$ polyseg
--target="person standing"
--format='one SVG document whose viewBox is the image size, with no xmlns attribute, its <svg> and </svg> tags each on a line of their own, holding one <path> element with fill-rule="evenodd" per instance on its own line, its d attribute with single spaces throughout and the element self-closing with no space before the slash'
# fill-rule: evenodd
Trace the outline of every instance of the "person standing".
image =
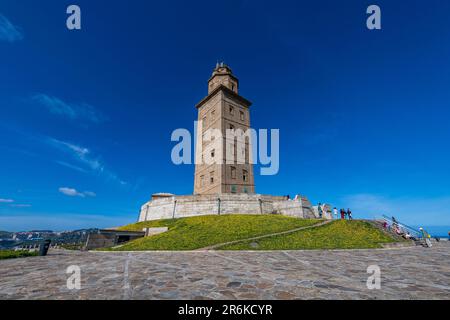
<svg viewBox="0 0 450 320">
<path fill-rule="evenodd" d="M 333 210 L 333 214 L 335 219 L 337 220 L 338 218 L 338 211 L 336 207 L 334 207 Z M 450 237 L 450 232 L 449 234 L 449 239 Z"/>
<path fill-rule="evenodd" d="M 421 227 L 420 226 L 420 231 L 422 235 L 422 237 L 424 241 L 426 246 L 428 247 L 432 247 L 432 244 L 430 240 L 431 236 Z"/>
<path fill-rule="evenodd" d="M 348 207 L 347 211 L 347 215 L 349 220 L 350 220 L 354 219 L 352 217 L 352 213 L 350 209 Z"/>
<path fill-rule="evenodd" d="M 341 208 L 340 211 L 342 221 L 343 220 L 345 219 L 345 213 L 344 209 Z"/>
<path fill-rule="evenodd" d="M 322 219 L 323 214 L 321 202 L 320 204 L 319 202 L 318 206 L 318 210 L 319 218 Z"/>
</svg>

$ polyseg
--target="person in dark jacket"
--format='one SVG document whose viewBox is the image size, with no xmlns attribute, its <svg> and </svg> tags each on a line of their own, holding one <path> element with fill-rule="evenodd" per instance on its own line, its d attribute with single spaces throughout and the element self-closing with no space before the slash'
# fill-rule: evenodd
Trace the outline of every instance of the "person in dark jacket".
<svg viewBox="0 0 450 320">
<path fill-rule="evenodd" d="M 351 210 L 348 208 L 347 211 L 347 215 L 349 220 L 352 220 L 353 219 Z"/>
</svg>

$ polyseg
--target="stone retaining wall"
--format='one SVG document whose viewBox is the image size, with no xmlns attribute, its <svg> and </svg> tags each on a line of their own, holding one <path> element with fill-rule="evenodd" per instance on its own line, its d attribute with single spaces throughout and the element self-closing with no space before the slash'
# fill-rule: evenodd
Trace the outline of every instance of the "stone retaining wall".
<svg viewBox="0 0 450 320">
<path fill-rule="evenodd" d="M 218 195 L 198 195 L 176 196 L 158 197 L 148 202 L 142 206 L 139 217 L 139 221 L 143 221 L 187 217 L 193 216 L 223 214 L 278 214 L 303 218 L 315 218 L 313 207 L 306 197 L 297 196 L 295 199 L 289 200 L 285 197 L 281 196 L 277 196 L 254 194 L 222 194 Z"/>
</svg>

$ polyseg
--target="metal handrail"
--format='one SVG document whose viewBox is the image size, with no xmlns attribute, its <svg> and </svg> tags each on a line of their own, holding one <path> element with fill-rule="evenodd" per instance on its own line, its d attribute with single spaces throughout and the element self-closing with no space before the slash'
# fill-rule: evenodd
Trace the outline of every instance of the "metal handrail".
<svg viewBox="0 0 450 320">
<path fill-rule="evenodd" d="M 389 217 L 385 215 L 382 215 L 384 219 L 385 220 L 386 220 L 392 224 L 395 223 L 400 227 L 403 229 L 405 229 L 416 235 L 419 239 L 420 238 L 422 237 L 422 233 L 416 229 L 413 228 L 407 225 L 400 222 L 401 221 L 396 220 L 396 222 L 395 222 Z"/>
</svg>

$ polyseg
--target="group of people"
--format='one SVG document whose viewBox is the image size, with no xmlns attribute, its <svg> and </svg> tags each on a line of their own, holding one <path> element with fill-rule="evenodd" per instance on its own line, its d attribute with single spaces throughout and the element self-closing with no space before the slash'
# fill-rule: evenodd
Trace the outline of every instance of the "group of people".
<svg viewBox="0 0 450 320">
<path fill-rule="evenodd" d="M 353 218 L 351 210 L 348 208 L 347 210 L 343 209 L 340 209 L 340 219 L 344 220 L 348 219 L 349 220 L 353 220 Z M 327 212 L 325 205 L 322 206 L 320 202 L 318 205 L 318 210 L 319 218 L 323 218 L 323 217 Z M 334 219 L 339 219 L 338 215 L 338 211 L 336 207 L 333 208 L 333 213 Z"/>
<path fill-rule="evenodd" d="M 387 222 L 388 221 L 384 221 L 383 226 L 386 229 L 390 230 L 400 236 L 407 240 L 411 240 L 415 241 L 419 240 L 407 230 L 407 228 L 399 224 L 395 217 L 391 217 L 392 224 L 390 227 Z M 428 247 L 432 247 L 431 239 L 431 235 L 421 227 L 419 229 L 419 238 L 420 238 L 425 242 L 422 244 Z"/>
<path fill-rule="evenodd" d="M 347 210 L 343 209 L 340 209 L 340 219 L 345 220 L 345 219 L 352 220 L 353 220 L 353 218 L 351 210 L 348 208 Z M 333 210 L 333 214 L 336 220 L 337 218 L 338 220 L 338 211 L 336 207 L 334 207 Z"/>
<path fill-rule="evenodd" d="M 340 209 L 340 219 L 345 220 L 353 220 L 353 218 L 351 210 L 348 208 L 347 210 L 343 209 Z M 321 203 L 318 203 L 318 210 L 319 218 L 323 218 L 327 213 L 327 210 L 326 205 L 322 205 Z M 339 219 L 338 215 L 338 211 L 336 207 L 334 207 L 332 211 L 334 218 L 335 219 Z"/>
<path fill-rule="evenodd" d="M 386 221 L 384 221 L 383 225 L 384 229 L 390 230 L 398 235 L 399 235 L 408 240 L 410 239 L 412 240 L 416 240 L 416 238 L 412 235 L 410 234 L 408 230 L 403 230 L 403 229 L 399 224 L 395 218 L 396 217 L 392 217 L 392 224 L 390 227 Z"/>
</svg>

